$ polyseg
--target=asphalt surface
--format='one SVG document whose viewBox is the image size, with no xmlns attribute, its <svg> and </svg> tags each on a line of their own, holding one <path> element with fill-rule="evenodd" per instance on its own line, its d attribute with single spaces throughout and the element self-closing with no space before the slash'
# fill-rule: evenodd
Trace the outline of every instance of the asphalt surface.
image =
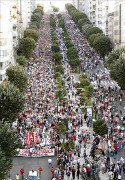
<svg viewBox="0 0 125 180">
<path fill-rule="evenodd" d="M 44 157 L 38 158 L 22 157 L 15 157 L 13 160 L 13 168 L 11 170 L 11 180 L 16 180 L 16 174 L 18 173 L 20 176 L 20 180 L 21 180 L 20 169 L 23 168 L 24 168 L 25 178 L 25 180 L 27 176 L 29 171 L 32 170 L 38 171 L 39 167 L 41 166 L 43 169 L 40 179 L 41 180 L 51 180 L 52 177 L 51 172 L 51 166 L 49 166 L 48 161 L 48 159 L 52 158 L 52 165 L 54 168 L 54 170 L 57 166 L 57 158 L 56 156 L 54 157 Z"/>
</svg>

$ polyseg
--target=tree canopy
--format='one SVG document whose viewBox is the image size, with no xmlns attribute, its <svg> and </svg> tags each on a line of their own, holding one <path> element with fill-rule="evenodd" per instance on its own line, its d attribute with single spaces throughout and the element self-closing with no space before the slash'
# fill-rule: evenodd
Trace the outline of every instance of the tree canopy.
<svg viewBox="0 0 125 180">
<path fill-rule="evenodd" d="M 81 32 L 82 30 L 82 26 L 87 23 L 89 22 L 88 18 L 84 17 L 86 18 L 83 18 L 79 20 L 78 19 L 78 24 L 77 24 L 79 29 L 80 29 Z"/>
<path fill-rule="evenodd" d="M 124 90 L 125 90 L 125 53 L 124 53 L 120 55 L 119 59 L 118 59 L 112 64 L 110 70 L 111 68 L 110 74 L 112 78 L 116 81 L 117 81 L 118 85 Z"/>
<path fill-rule="evenodd" d="M 39 35 L 38 31 L 37 31 L 33 29 L 26 29 L 24 32 L 24 38 L 28 37 L 34 39 L 35 41 L 35 43 L 38 39 Z"/>
<path fill-rule="evenodd" d="M 26 66 L 27 61 L 25 57 L 26 56 L 17 56 L 16 61 L 18 64 L 24 67 Z"/>
<path fill-rule="evenodd" d="M 82 26 L 82 31 L 84 35 L 88 30 L 90 28 L 92 28 L 92 24 L 87 24 L 89 23 L 86 24 Z"/>
<path fill-rule="evenodd" d="M 53 43 L 51 47 L 52 51 L 55 52 L 55 53 L 60 51 L 60 49 L 59 45 L 58 45 L 55 43 Z"/>
<path fill-rule="evenodd" d="M 13 130 L 14 129 L 11 129 L 9 124 L 8 123 L 4 123 L 4 125 L 1 121 L 0 124 L 0 178 L 2 179 L 6 179 L 6 177 L 8 170 L 9 169 L 13 166 L 12 165 L 13 158 L 17 153 L 16 149 L 19 147 L 20 143 L 19 144 L 19 139 L 17 135 Z"/>
<path fill-rule="evenodd" d="M 105 120 L 101 119 L 98 120 L 97 119 L 94 123 L 93 121 L 93 129 L 95 133 L 103 137 L 104 135 L 108 133 L 108 127 L 106 123 L 105 124 Z"/>
<path fill-rule="evenodd" d="M 28 38 L 24 38 L 21 40 L 22 48 L 23 55 L 27 58 L 29 58 L 31 56 L 32 52 L 35 47 L 35 40 L 31 38 L 27 37 Z"/>
<path fill-rule="evenodd" d="M 100 56 L 104 58 L 106 54 L 107 56 L 108 54 L 112 49 L 112 44 L 109 37 L 103 36 L 99 36 L 95 38 L 93 44 L 93 46 L 100 55 Z"/>
<path fill-rule="evenodd" d="M 112 50 L 108 57 L 107 63 L 109 66 L 110 68 L 110 65 L 114 64 L 114 62 L 115 62 L 119 59 L 120 55 L 123 55 L 121 54 L 125 53 L 125 46 L 122 45 Z"/>
<path fill-rule="evenodd" d="M 89 44 L 91 47 L 95 47 L 93 45 L 95 38 L 99 37 L 100 36 L 105 36 L 101 33 L 96 33 L 98 34 L 93 34 L 89 37 L 88 42 L 89 40 Z"/>
<path fill-rule="evenodd" d="M 88 39 L 92 34 L 103 33 L 102 30 L 97 27 L 92 27 L 90 28 L 89 28 L 85 34 L 85 37 Z"/>
<path fill-rule="evenodd" d="M 58 63 L 61 61 L 62 57 L 63 56 L 59 53 L 53 53 L 53 59 Z"/>
<path fill-rule="evenodd" d="M 12 83 L 17 87 L 19 88 L 19 90 L 23 92 L 26 87 L 28 78 L 27 75 L 27 74 L 23 67 L 18 64 L 16 64 L 9 66 L 9 67 L 6 71 L 7 77 L 8 75 L 8 80 Z"/>
<path fill-rule="evenodd" d="M 8 81 L 7 83 L 3 84 L 0 85 L 0 121 L 7 121 L 11 122 L 15 121 L 16 117 L 17 119 L 18 113 L 20 113 L 22 111 L 25 101 L 23 94 L 21 93 L 19 89 L 12 84 L 11 85 Z"/>
<path fill-rule="evenodd" d="M 64 67 L 62 65 L 58 65 L 56 68 L 56 72 L 58 72 L 62 74 L 64 74 Z"/>
</svg>

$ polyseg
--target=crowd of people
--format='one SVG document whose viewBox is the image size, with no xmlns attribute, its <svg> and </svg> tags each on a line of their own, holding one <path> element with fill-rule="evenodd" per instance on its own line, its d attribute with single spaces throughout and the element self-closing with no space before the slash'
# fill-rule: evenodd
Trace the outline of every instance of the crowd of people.
<svg viewBox="0 0 125 180">
<path fill-rule="evenodd" d="M 40 35 L 38 42 L 32 56 L 29 60 L 27 66 L 27 70 L 29 78 L 26 93 L 26 101 L 24 111 L 19 116 L 17 122 L 13 125 L 19 135 L 22 145 L 22 149 L 29 149 L 30 155 L 31 157 L 34 151 L 42 149 L 49 149 L 54 148 L 57 154 L 58 150 L 57 158 L 58 166 L 55 170 L 53 166 L 51 169 L 52 179 L 63 180 L 69 180 L 77 178 L 78 180 L 82 176 L 85 178 L 99 178 L 99 168 L 104 173 L 108 172 L 108 179 L 120 180 L 120 176 L 125 170 L 124 158 L 117 159 L 117 154 L 119 149 L 123 149 L 125 153 L 125 138 L 124 129 L 119 124 L 123 114 L 119 114 L 118 107 L 122 100 L 122 93 L 118 97 L 119 89 L 116 83 L 111 80 L 110 78 L 108 69 L 104 68 L 101 60 L 97 53 L 89 46 L 88 42 L 67 13 L 63 15 L 66 28 L 72 41 L 78 52 L 81 63 L 81 71 L 87 74 L 90 81 L 94 88 L 92 101 L 93 105 L 93 110 L 96 114 L 96 118 L 100 119 L 100 118 L 104 119 L 109 127 L 108 134 L 105 138 L 105 145 L 100 151 L 96 152 L 93 147 L 98 146 L 102 143 L 103 139 L 98 136 L 93 132 L 91 127 L 92 123 L 92 119 L 88 119 L 87 115 L 82 113 L 80 106 L 80 103 L 75 86 L 75 78 L 72 73 L 66 54 L 67 50 L 63 38 L 62 30 L 59 26 L 58 19 L 56 17 L 56 31 L 60 47 L 60 51 L 63 55 L 62 63 L 64 68 L 64 73 L 62 77 L 65 82 L 65 86 L 67 93 L 67 103 L 63 103 L 63 106 L 58 108 L 66 110 L 57 112 L 55 101 L 55 93 L 56 87 L 54 77 L 54 65 L 52 62 L 51 39 L 49 15 L 44 15 L 41 22 L 41 27 L 39 31 Z M 55 130 L 55 127 L 60 119 L 66 119 L 68 116 L 68 128 L 65 135 L 65 142 L 70 141 L 74 142 L 74 149 L 62 147 L 59 145 L 63 142 L 60 138 Z M 87 121 L 91 121 L 87 128 L 86 123 Z M 108 82 L 104 87 L 104 81 Z M 33 133 L 37 135 L 34 138 Z"/>
<path fill-rule="evenodd" d="M 39 152 L 42 148 L 48 149 L 49 148 L 55 148 L 56 140 L 57 140 L 56 135 L 53 130 L 56 121 L 55 110 L 55 97 L 54 93 L 55 89 L 54 78 L 54 68 L 52 62 L 51 41 L 50 24 L 49 15 L 44 15 L 41 22 L 41 27 L 39 31 L 40 36 L 35 49 L 34 49 L 32 57 L 28 60 L 27 69 L 28 77 L 28 84 L 26 90 L 26 101 L 25 106 L 23 111 L 19 116 L 17 121 L 13 125 L 19 135 L 20 140 L 22 143 L 22 149 L 29 149 L 29 151 L 21 151 L 19 149 L 19 152 L 24 152 L 24 154 L 20 154 L 25 156 L 26 152 L 30 152 L 26 155 L 29 156 L 33 156 L 34 151 L 35 152 Z M 36 135 L 34 138 L 34 134 Z"/>
</svg>

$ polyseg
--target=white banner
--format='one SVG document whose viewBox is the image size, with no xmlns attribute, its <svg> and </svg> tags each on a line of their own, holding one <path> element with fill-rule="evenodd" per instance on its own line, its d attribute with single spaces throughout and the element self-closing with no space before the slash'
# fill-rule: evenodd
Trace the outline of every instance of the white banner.
<svg viewBox="0 0 125 180">
<path fill-rule="evenodd" d="M 31 157 L 35 157 L 50 156 L 54 156 L 55 154 L 55 149 L 48 149 L 34 150 L 31 148 L 29 149 L 17 149 L 17 150 L 19 154 L 16 156 L 22 156 Z"/>
</svg>

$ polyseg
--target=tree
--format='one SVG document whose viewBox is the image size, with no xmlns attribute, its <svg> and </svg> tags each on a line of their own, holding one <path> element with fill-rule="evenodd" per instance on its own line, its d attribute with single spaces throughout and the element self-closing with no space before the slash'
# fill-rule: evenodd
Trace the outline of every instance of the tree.
<svg viewBox="0 0 125 180">
<path fill-rule="evenodd" d="M 81 61 L 77 58 L 75 59 L 70 59 L 69 62 L 70 66 L 73 67 L 79 66 L 80 62 Z"/>
<path fill-rule="evenodd" d="M 87 23 L 88 24 L 86 24 L 82 26 L 82 30 L 83 34 L 87 34 L 85 33 L 89 30 L 88 29 L 92 28 L 92 25 Z"/>
<path fill-rule="evenodd" d="M 93 46 L 100 55 L 100 56 L 104 58 L 106 54 L 107 55 L 112 49 L 112 44 L 109 37 L 104 36 L 100 36 L 98 37 L 97 37 L 94 39 Z"/>
<path fill-rule="evenodd" d="M 58 39 L 56 35 L 51 35 L 52 39 L 52 41 L 57 41 Z"/>
<path fill-rule="evenodd" d="M 28 29 L 27 27 L 27 31 L 29 29 L 38 30 L 38 28 L 36 24 L 32 24 L 32 22 L 29 27 Z"/>
<path fill-rule="evenodd" d="M 66 132 L 66 127 L 63 121 L 59 121 L 58 124 L 57 128 L 57 132 L 61 138 L 63 138 Z"/>
<path fill-rule="evenodd" d="M 43 14 L 43 7 L 39 7 L 41 6 L 37 7 L 38 8 L 34 10 L 33 13 L 33 14 L 37 13 L 40 14 L 41 18 Z"/>
<path fill-rule="evenodd" d="M 28 38 L 24 38 L 21 40 L 23 55 L 27 58 L 29 58 L 31 56 L 32 52 L 35 47 L 35 43 L 34 39 L 27 37 Z"/>
<path fill-rule="evenodd" d="M 62 65 L 58 65 L 56 68 L 56 72 L 58 72 L 62 74 L 64 74 L 64 69 Z"/>
<path fill-rule="evenodd" d="M 25 67 L 27 62 L 25 56 L 17 56 L 16 62 L 20 65 L 24 67 Z"/>
<path fill-rule="evenodd" d="M 117 81 L 117 82 L 122 89 L 125 90 L 125 53 L 122 53 L 119 58 L 120 59 L 118 59 L 111 64 L 110 69 L 111 70 L 110 73 L 111 77 L 116 81 Z"/>
<path fill-rule="evenodd" d="M 75 148 L 75 143 L 73 141 L 69 140 L 64 144 L 62 146 L 67 150 L 74 150 Z"/>
<path fill-rule="evenodd" d="M 0 179 L 5 179 L 7 174 L 8 169 L 12 167 L 12 165 L 13 157 L 18 154 L 17 153 L 16 149 L 20 146 L 18 145 L 20 145 L 18 136 L 17 135 L 13 130 L 14 129 L 11 129 L 9 124 L 8 123 L 4 123 L 4 125 L 1 121 L 0 124 Z"/>
<path fill-rule="evenodd" d="M 37 31 L 40 26 L 40 23 L 36 21 L 32 21 L 30 25 L 31 26 L 36 26 L 37 27 Z"/>
<path fill-rule="evenodd" d="M 82 31 L 82 27 L 84 23 L 89 21 L 88 18 L 83 18 L 79 20 L 78 19 L 78 24 L 77 25 L 80 30 L 81 31 Z"/>
<path fill-rule="evenodd" d="M 90 85 L 89 81 L 86 79 L 82 79 L 80 82 L 80 87 L 83 88 Z"/>
<path fill-rule="evenodd" d="M 85 14 L 81 12 L 77 11 L 72 14 L 72 18 L 75 22 L 77 24 L 79 19 L 87 18 L 86 14 Z"/>
<path fill-rule="evenodd" d="M 40 23 L 41 17 L 41 15 L 37 12 L 38 13 L 33 13 L 31 17 L 31 21 L 38 21 L 36 22 Z"/>
<path fill-rule="evenodd" d="M 94 91 L 93 86 L 89 85 L 90 86 L 85 87 L 85 93 L 86 97 L 90 98 L 92 96 L 93 92 Z"/>
<path fill-rule="evenodd" d="M 62 56 L 60 53 L 53 53 L 53 58 L 57 63 L 61 62 Z"/>
<path fill-rule="evenodd" d="M 51 25 L 54 29 L 56 26 L 56 22 L 53 14 L 51 14 L 50 17 L 50 27 Z"/>
<path fill-rule="evenodd" d="M 88 42 L 89 40 L 89 44 L 92 48 L 93 47 L 93 43 L 95 39 L 96 38 L 102 36 L 104 36 L 104 34 L 100 33 L 96 33 L 98 34 L 93 34 L 89 37 Z"/>
<path fill-rule="evenodd" d="M 69 49 L 68 47 L 67 54 L 67 58 L 70 59 L 74 59 L 78 58 L 78 53 L 75 47 L 70 47 Z"/>
<path fill-rule="evenodd" d="M 59 10 L 59 8 L 58 7 L 54 7 L 53 5 L 53 12 L 58 12 Z"/>
<path fill-rule="evenodd" d="M 94 132 L 102 137 L 106 134 L 108 133 L 108 127 L 106 123 L 105 124 L 105 120 L 101 119 L 98 120 L 97 119 L 94 123 L 93 121 L 93 128 Z"/>
<path fill-rule="evenodd" d="M 0 85 L 0 121 L 7 121 L 14 122 L 17 117 L 19 112 L 20 113 L 22 111 L 25 101 L 23 94 L 21 93 L 19 89 L 12 84 L 11 85 L 8 81 L 7 83 L 3 84 Z"/>
<path fill-rule="evenodd" d="M 55 43 L 53 43 L 51 47 L 52 51 L 55 52 L 55 53 L 60 51 L 60 49 L 59 45 L 58 45 Z"/>
<path fill-rule="evenodd" d="M 17 87 L 18 87 L 20 91 L 24 91 L 25 87 L 26 88 L 28 77 L 27 79 L 27 74 L 23 67 L 18 64 L 16 64 L 9 66 L 9 67 L 6 71 L 7 77 L 8 75 L 8 80 L 12 83 Z"/>
<path fill-rule="evenodd" d="M 61 77 L 61 73 L 60 72 L 56 72 L 54 77 L 56 80 L 57 77 Z"/>
<path fill-rule="evenodd" d="M 120 55 L 122 55 L 122 53 L 125 53 L 125 46 L 122 45 L 117 48 L 112 50 L 108 57 L 107 63 L 109 66 L 113 64 L 119 59 Z"/>
<path fill-rule="evenodd" d="M 37 39 L 38 41 L 39 34 L 36 30 L 32 29 L 28 29 L 24 31 L 24 38 L 28 37 L 34 39 L 36 43 Z"/>
<path fill-rule="evenodd" d="M 74 47 L 74 44 L 70 41 L 72 40 L 69 40 L 65 42 L 65 44 L 67 48 L 67 49 L 71 47 Z"/>
<path fill-rule="evenodd" d="M 92 34 L 103 33 L 102 30 L 97 27 L 92 27 L 90 28 L 89 28 L 85 34 L 85 37 L 88 39 Z"/>
<path fill-rule="evenodd" d="M 79 76 L 79 80 L 81 81 L 87 78 L 87 75 L 85 74 L 83 74 Z"/>
</svg>

